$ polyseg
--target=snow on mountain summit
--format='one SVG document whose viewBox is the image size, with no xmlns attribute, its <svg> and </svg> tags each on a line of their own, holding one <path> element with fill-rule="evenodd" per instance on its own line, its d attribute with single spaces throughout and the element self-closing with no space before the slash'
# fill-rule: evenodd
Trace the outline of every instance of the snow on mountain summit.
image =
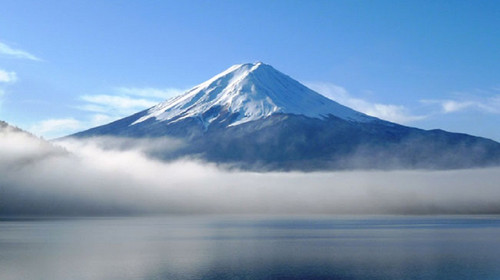
<svg viewBox="0 0 500 280">
<path fill-rule="evenodd" d="M 228 121 L 228 126 L 234 126 L 244 123 L 264 118 L 276 113 L 293 114 L 316 118 L 324 118 L 332 115 L 350 121 L 365 122 L 375 119 L 339 104 L 308 88 L 292 78 L 261 62 L 235 65 L 210 79 L 194 87 L 181 95 L 165 101 L 149 109 L 148 113 L 131 124 L 135 125 L 151 118 L 171 123 L 191 117 L 200 119 L 206 127 L 214 121 Z"/>
</svg>

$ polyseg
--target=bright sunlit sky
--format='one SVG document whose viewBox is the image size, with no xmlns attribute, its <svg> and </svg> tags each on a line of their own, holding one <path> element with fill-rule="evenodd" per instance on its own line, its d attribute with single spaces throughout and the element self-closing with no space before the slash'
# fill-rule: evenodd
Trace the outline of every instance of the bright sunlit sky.
<svg viewBox="0 0 500 280">
<path fill-rule="evenodd" d="M 425 129 L 438 128 L 500 140 L 500 1 L 156 1 L 17 1 L 0 1 L 0 119 L 47 138 L 57 137 L 105 123 L 149 107 L 206 80 L 234 64 L 259 61 L 269 64 L 312 88 L 349 107 L 388 120 Z"/>
</svg>

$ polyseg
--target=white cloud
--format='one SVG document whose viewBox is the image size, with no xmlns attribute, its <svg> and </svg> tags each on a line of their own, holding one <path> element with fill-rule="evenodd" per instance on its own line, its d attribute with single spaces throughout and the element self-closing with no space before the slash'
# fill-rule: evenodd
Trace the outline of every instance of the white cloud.
<svg viewBox="0 0 500 280">
<path fill-rule="evenodd" d="M 36 135 L 51 139 L 68 135 L 93 127 L 105 124 L 113 121 L 119 118 L 105 114 L 101 114 L 99 113 L 97 114 L 90 115 L 83 119 L 65 118 L 60 118 L 48 119 L 40 121 L 30 126 L 28 130 Z"/>
<path fill-rule="evenodd" d="M 1 113 L 1 109 L 3 104 L 3 97 L 5 94 L 5 90 L 4 90 L 0 88 L 0 111 Z"/>
<path fill-rule="evenodd" d="M 82 121 L 85 127 L 89 127 L 101 125 L 151 107 L 168 98 L 176 96 L 184 92 L 184 90 L 172 88 L 161 89 L 148 87 L 143 88 L 131 87 L 117 87 L 112 90 L 118 95 L 105 94 L 93 95 L 86 95 L 80 96 L 80 100 L 86 102 L 75 107 L 84 111 L 90 112 L 93 114 L 87 116 L 87 121 Z"/>
<path fill-rule="evenodd" d="M 63 118 L 59 119 L 49 119 L 38 122 L 31 126 L 28 130 L 36 135 L 43 136 L 49 138 L 57 137 L 66 135 L 68 132 L 73 132 L 83 128 L 84 124 L 80 121 L 73 118 Z"/>
<path fill-rule="evenodd" d="M 127 109 L 141 109 L 153 106 L 157 104 L 157 102 L 151 100 L 139 98 L 134 98 L 126 96 L 102 95 L 85 95 L 80 97 L 84 101 L 102 106 L 106 108 L 122 110 Z"/>
<path fill-rule="evenodd" d="M 372 104 L 367 102 L 363 107 L 359 107 L 359 110 L 369 115 L 377 117 L 386 120 L 392 121 L 398 123 L 409 123 L 414 121 L 421 120 L 426 118 L 426 116 L 418 115 L 412 115 L 407 108 L 401 105 L 381 104 L 376 103 Z"/>
<path fill-rule="evenodd" d="M 114 117 L 104 114 L 96 114 L 92 116 L 91 115 L 90 123 L 89 121 L 90 126 L 97 126 L 101 125 L 114 121 L 115 119 Z"/>
<path fill-rule="evenodd" d="M 17 81 L 17 75 L 15 72 L 11 72 L 1 69 L 0 70 L 0 85 L 2 85 L 2 87 L 0 87 L 0 111 L 3 104 L 3 98 L 6 93 L 5 86 L 6 88 L 5 84 L 13 83 Z"/>
<path fill-rule="evenodd" d="M 74 108 L 76 108 L 85 111 L 93 112 L 98 113 L 104 113 L 108 112 L 109 114 L 109 110 L 107 107 L 99 105 L 93 104 L 86 104 L 82 105 L 79 105 Z"/>
<path fill-rule="evenodd" d="M 13 48 L 4 43 L 0 42 L 0 54 L 12 57 L 37 61 L 41 61 L 41 59 L 30 53 L 23 50 Z"/>
<path fill-rule="evenodd" d="M 138 88 L 132 88 L 120 87 L 113 90 L 120 95 L 99 94 L 101 95 L 86 95 L 80 96 L 80 100 L 85 102 L 74 107 L 90 113 L 80 119 L 68 118 L 48 119 L 36 123 L 28 129 L 37 135 L 41 135 L 47 138 L 55 138 L 71 134 L 89 128 L 105 124 L 147 108 L 154 106 L 170 95 L 176 95 L 182 92 L 182 90 L 172 89 Z M 136 97 L 141 95 L 141 98 Z"/>
<path fill-rule="evenodd" d="M 133 95 L 145 97 L 149 97 L 165 99 L 177 96 L 186 91 L 182 89 L 170 88 L 161 89 L 146 87 L 145 88 L 127 87 L 119 87 L 115 89 L 117 90 L 116 91 L 122 94 L 129 95 Z"/>
<path fill-rule="evenodd" d="M 110 94 L 90 95 L 79 96 L 81 100 L 86 102 L 86 104 L 79 105 L 77 108 L 85 111 L 110 114 L 117 117 L 122 117 L 153 106 L 166 99 L 182 94 L 184 91 L 183 89 L 167 88 L 163 89 L 147 87 L 143 88 L 131 87 L 118 87 L 112 90 L 118 94 L 114 95 Z"/>
<path fill-rule="evenodd" d="M 425 119 L 428 116 L 418 115 L 413 115 L 406 106 L 390 104 L 373 103 L 360 98 L 356 98 L 350 95 L 346 89 L 340 86 L 330 83 L 305 83 L 308 87 L 337 102 L 343 105 L 371 116 L 390 121 L 404 124 L 419 120 Z"/>
<path fill-rule="evenodd" d="M 17 75 L 15 72 L 11 72 L 4 70 L 0 69 L 0 83 L 13 83 L 17 81 Z"/>
<path fill-rule="evenodd" d="M 452 100 L 446 100 L 441 103 L 444 112 L 447 113 L 455 112 L 460 111 L 465 109 L 477 105 L 475 104 L 477 103 L 468 101 L 462 102 L 460 102 Z"/>
<path fill-rule="evenodd" d="M 441 113 L 446 114 L 462 112 L 468 110 L 475 110 L 487 113 L 496 114 L 500 114 L 500 94 L 496 94 L 483 97 L 485 96 L 463 95 L 460 96 L 456 99 L 434 100 L 421 100 L 421 103 L 431 105 L 437 105 L 440 107 Z"/>
</svg>

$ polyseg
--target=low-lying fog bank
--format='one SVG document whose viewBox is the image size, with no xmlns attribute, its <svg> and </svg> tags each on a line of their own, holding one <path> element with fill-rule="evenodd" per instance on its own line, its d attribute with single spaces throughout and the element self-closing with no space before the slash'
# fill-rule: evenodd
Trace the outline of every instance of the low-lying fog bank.
<svg viewBox="0 0 500 280">
<path fill-rule="evenodd" d="M 233 214 L 237 213 L 254 214 L 473 214 L 500 214 L 500 168 L 444 171 L 354 171 L 303 173 L 299 172 L 277 173 L 258 173 L 229 170 L 210 164 L 188 159 L 167 163 L 150 158 L 144 153 L 157 145 L 171 145 L 173 149 L 182 143 L 166 140 L 161 143 L 142 140 L 133 144 L 122 142 L 116 146 L 108 144 L 114 139 L 75 140 L 58 142 L 64 149 L 41 144 L 39 140 L 19 131 L 3 130 L 0 139 L 0 215 L 119 215 L 157 213 L 174 214 Z"/>
</svg>

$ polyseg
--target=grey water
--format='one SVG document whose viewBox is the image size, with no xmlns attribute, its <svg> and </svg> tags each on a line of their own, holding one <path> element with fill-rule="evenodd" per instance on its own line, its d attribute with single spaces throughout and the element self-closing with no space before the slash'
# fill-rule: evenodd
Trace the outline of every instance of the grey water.
<svg viewBox="0 0 500 280">
<path fill-rule="evenodd" d="M 53 280 L 74 279 L 98 280 L 103 279 L 461 279 L 500 279 L 500 216 L 302 216 L 298 217 L 212 216 L 179 216 L 169 217 L 73 218 L 0 218 L 0 279 L 49 279 Z"/>
</svg>

